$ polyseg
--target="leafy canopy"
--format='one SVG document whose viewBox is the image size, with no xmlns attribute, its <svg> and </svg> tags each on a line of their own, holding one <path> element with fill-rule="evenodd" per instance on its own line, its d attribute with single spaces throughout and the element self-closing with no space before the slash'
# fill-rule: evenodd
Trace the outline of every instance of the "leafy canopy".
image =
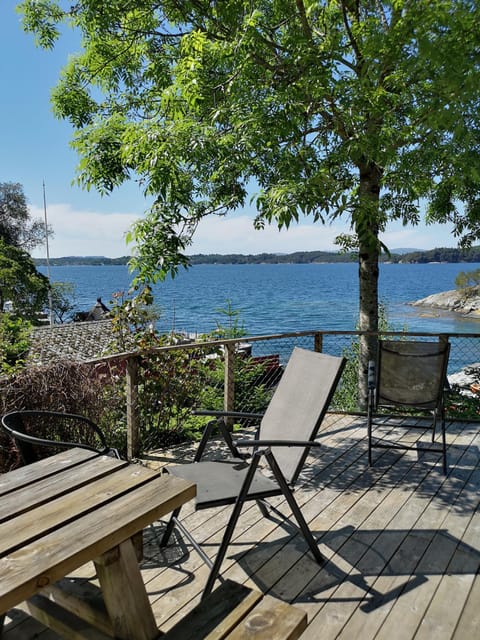
<svg viewBox="0 0 480 640">
<path fill-rule="evenodd" d="M 27 252 L 12 245 L 7 245 L 0 237 L 0 316 L 3 310 L 5 302 L 11 302 L 16 316 L 32 321 L 36 320 L 37 313 L 42 311 L 46 305 L 48 294 L 49 282 L 47 277 L 37 271 L 33 261 Z"/>
<path fill-rule="evenodd" d="M 27 251 L 44 242 L 45 238 L 45 225 L 39 220 L 32 220 L 22 186 L 17 183 L 0 183 L 0 316 L 4 310 L 6 302 L 11 302 L 15 315 L 27 320 L 35 320 L 38 312 L 42 311 L 47 301 L 49 283 L 47 278 L 38 272 L 30 256 Z M 1 318 L 6 327 L 10 321 L 6 318 Z M 12 317 L 11 321 L 15 326 L 15 321 Z"/>
<path fill-rule="evenodd" d="M 56 0 L 26 0 L 21 6 L 25 28 L 35 33 L 40 46 L 53 47 L 66 22 L 81 33 L 83 50 L 70 59 L 53 94 L 55 113 L 74 124 L 74 145 L 80 156 L 78 181 L 105 194 L 129 178 L 136 178 L 145 193 L 156 198 L 149 215 L 134 227 L 130 236 L 140 247 L 132 265 L 149 281 L 186 263 L 185 250 L 199 221 L 208 214 L 220 215 L 247 204 L 252 191 L 258 226 L 273 222 L 285 228 L 305 214 L 322 223 L 344 216 L 351 224 L 352 235 L 339 240 L 371 256 L 374 265 L 381 247 L 378 237 L 392 219 L 416 225 L 420 218 L 420 199 L 427 199 L 427 222 L 453 222 L 454 234 L 468 243 L 480 236 L 478 187 L 480 183 L 478 30 L 480 6 L 476 0 L 229 0 L 214 3 L 201 0 L 109 0 L 79 0 L 73 3 Z"/>
<path fill-rule="evenodd" d="M 28 251 L 45 242 L 45 226 L 42 220 L 38 219 L 32 220 L 28 209 L 27 202 L 22 185 L 18 183 L 5 182 L 0 184 L 0 239 L 3 239 L 5 243 Z"/>
</svg>

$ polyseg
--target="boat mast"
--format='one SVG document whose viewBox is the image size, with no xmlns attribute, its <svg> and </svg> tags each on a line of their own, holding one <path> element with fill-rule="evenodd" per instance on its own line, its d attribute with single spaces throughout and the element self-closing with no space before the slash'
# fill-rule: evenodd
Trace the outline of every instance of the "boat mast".
<svg viewBox="0 0 480 640">
<path fill-rule="evenodd" d="M 51 284 L 50 259 L 49 251 L 48 228 L 47 215 L 46 198 L 45 181 L 43 181 L 43 195 L 44 213 L 45 235 L 46 247 L 46 251 L 47 273 L 49 281 L 48 297 L 49 313 L 49 322 L 52 327 L 54 323 L 52 299 Z"/>
</svg>

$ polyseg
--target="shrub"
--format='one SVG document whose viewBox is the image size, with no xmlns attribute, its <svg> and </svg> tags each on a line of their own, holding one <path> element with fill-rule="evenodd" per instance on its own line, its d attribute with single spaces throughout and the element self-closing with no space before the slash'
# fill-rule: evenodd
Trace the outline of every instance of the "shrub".
<svg viewBox="0 0 480 640">
<path fill-rule="evenodd" d="M 113 368 L 108 374 L 99 372 L 94 366 L 70 361 L 59 361 L 50 365 L 41 367 L 31 367 L 4 378 L 1 383 L 0 414 L 22 409 L 50 410 L 84 415 L 99 425 L 105 434 L 109 445 L 116 447 L 125 453 L 126 434 L 125 413 L 124 376 L 118 379 Z M 0 463 L 1 470 L 5 471 L 18 465 L 19 461 L 18 453 L 6 435 L 2 434 L 0 444 L 2 452 Z"/>
</svg>

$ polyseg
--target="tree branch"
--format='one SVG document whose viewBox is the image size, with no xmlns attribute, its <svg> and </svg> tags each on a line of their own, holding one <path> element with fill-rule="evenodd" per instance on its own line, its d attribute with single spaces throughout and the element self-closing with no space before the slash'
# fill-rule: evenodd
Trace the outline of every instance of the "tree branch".
<svg viewBox="0 0 480 640">
<path fill-rule="evenodd" d="M 308 21 L 303 0 L 296 0 L 296 4 L 302 28 L 304 35 L 308 40 L 312 40 L 312 31 Z"/>
</svg>

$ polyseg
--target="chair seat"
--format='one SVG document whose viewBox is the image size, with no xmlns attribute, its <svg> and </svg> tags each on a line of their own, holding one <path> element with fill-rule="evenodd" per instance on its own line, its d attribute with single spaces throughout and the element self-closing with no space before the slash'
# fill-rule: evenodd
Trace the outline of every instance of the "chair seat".
<svg viewBox="0 0 480 640">
<path fill-rule="evenodd" d="M 196 508 L 201 509 L 235 503 L 249 467 L 249 463 L 242 460 L 233 461 L 210 461 L 172 466 L 168 468 L 168 472 L 197 484 Z M 276 481 L 267 477 L 257 470 L 254 477 L 248 493 L 250 499 L 261 499 L 281 494 L 282 492 Z"/>
</svg>

